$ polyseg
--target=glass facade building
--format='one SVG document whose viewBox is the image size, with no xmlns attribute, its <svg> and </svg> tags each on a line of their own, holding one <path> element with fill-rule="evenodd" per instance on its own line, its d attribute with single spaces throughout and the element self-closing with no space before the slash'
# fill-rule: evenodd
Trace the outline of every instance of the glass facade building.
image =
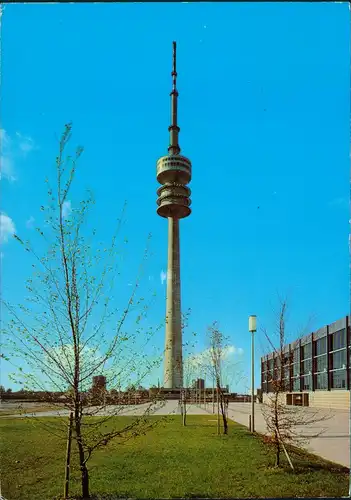
<svg viewBox="0 0 351 500">
<path fill-rule="evenodd" d="M 350 338 L 350 315 L 339 320 L 316 331 L 284 347 L 282 356 L 279 352 L 273 352 L 261 358 L 261 386 L 263 394 L 272 392 L 272 381 L 275 380 L 279 371 L 284 381 L 284 391 L 293 393 L 304 392 L 350 390 L 351 343 Z M 282 360 L 283 370 L 279 367 Z"/>
</svg>

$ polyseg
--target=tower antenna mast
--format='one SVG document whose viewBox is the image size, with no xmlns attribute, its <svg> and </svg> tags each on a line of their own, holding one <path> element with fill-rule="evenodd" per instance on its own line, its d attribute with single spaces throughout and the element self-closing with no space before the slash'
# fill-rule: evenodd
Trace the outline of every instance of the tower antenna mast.
<svg viewBox="0 0 351 500">
<path fill-rule="evenodd" d="M 170 94 L 171 98 L 171 124 L 168 129 L 170 133 L 170 145 L 168 151 L 170 155 L 176 155 L 180 153 L 180 149 L 178 141 L 178 136 L 180 129 L 177 123 L 177 118 L 178 92 L 176 86 L 177 81 L 176 60 L 176 43 L 177 42 L 173 41 L 173 56 L 172 79 L 172 90 Z"/>
</svg>

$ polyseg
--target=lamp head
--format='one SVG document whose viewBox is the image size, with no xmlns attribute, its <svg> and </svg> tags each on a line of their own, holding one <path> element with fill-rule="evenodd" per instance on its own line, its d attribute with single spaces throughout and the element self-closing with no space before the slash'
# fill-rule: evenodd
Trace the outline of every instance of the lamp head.
<svg viewBox="0 0 351 500">
<path fill-rule="evenodd" d="M 256 332 L 257 323 L 257 319 L 256 315 L 252 315 L 250 316 L 249 317 L 249 332 Z"/>
</svg>

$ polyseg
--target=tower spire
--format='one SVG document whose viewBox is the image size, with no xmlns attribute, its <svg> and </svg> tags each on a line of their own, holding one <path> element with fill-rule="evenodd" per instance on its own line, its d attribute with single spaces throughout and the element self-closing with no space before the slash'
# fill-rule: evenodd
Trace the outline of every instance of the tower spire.
<svg viewBox="0 0 351 500">
<path fill-rule="evenodd" d="M 176 43 L 177 42 L 173 41 L 173 65 L 171 74 L 173 79 L 172 90 L 170 94 L 171 98 L 171 124 L 168 129 L 170 133 L 170 146 L 168 147 L 168 151 L 170 155 L 176 155 L 180 153 L 180 148 L 178 142 L 178 136 L 180 129 L 177 124 L 177 106 L 178 92 L 176 86 L 177 73 L 176 68 Z"/>
</svg>

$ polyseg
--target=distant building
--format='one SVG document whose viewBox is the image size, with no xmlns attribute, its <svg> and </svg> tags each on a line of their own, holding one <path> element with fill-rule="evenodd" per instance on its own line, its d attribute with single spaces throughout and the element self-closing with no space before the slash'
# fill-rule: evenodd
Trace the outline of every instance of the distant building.
<svg viewBox="0 0 351 500">
<path fill-rule="evenodd" d="M 91 397 L 96 401 L 105 401 L 107 391 L 106 390 L 106 379 L 107 378 L 102 375 L 98 375 L 95 377 L 93 377 L 93 383 L 92 387 L 89 392 Z"/>
<path fill-rule="evenodd" d="M 97 376 L 94 376 L 93 379 L 92 389 L 101 390 L 105 390 L 106 392 L 106 377 L 101 375 Z"/>
<path fill-rule="evenodd" d="M 192 386 L 194 389 L 201 390 L 203 391 L 205 388 L 205 380 L 201 378 L 197 378 L 199 379 L 193 380 Z"/>
<path fill-rule="evenodd" d="M 282 372 L 285 391 L 282 395 L 282 402 L 288 405 L 309 406 L 313 407 L 350 409 L 350 364 L 351 350 L 350 315 L 341 319 L 314 332 L 290 344 L 284 346 L 282 359 L 283 367 L 280 366 L 280 356 L 273 352 L 261 358 L 261 381 L 263 402 L 267 402 L 267 396 L 273 392 L 272 384 Z"/>
</svg>

